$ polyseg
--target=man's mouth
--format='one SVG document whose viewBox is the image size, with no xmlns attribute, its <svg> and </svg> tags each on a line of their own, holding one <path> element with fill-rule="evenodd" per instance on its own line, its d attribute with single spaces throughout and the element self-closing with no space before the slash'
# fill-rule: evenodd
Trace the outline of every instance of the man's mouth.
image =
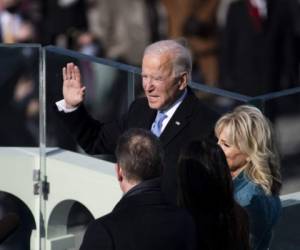
<svg viewBox="0 0 300 250">
<path fill-rule="evenodd" d="M 151 102 L 152 101 L 156 101 L 159 97 L 160 96 L 154 95 L 147 95 L 148 100 Z"/>
</svg>

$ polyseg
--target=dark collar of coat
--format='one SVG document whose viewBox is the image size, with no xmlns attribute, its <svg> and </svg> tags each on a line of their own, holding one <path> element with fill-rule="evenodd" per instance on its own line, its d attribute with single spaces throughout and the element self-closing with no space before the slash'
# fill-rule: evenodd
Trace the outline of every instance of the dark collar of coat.
<svg viewBox="0 0 300 250">
<path fill-rule="evenodd" d="M 165 203 L 162 192 L 161 191 L 161 179 L 159 178 L 156 178 L 148 180 L 142 182 L 135 186 L 126 193 L 117 204 L 113 210 L 114 212 L 125 208 L 130 207 L 145 205 L 149 205 L 160 204 Z"/>
</svg>

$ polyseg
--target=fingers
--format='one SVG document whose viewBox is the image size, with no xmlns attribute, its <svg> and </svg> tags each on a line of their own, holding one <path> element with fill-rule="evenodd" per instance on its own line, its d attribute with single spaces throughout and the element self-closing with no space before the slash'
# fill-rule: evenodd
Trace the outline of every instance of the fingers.
<svg viewBox="0 0 300 250">
<path fill-rule="evenodd" d="M 72 79 L 72 73 L 73 63 L 68 63 L 65 68 L 64 66 L 62 72 L 63 74 L 63 79 L 64 81 Z"/>
<path fill-rule="evenodd" d="M 72 80 L 76 80 L 75 75 L 75 67 L 74 64 L 70 71 L 71 78 Z"/>
<path fill-rule="evenodd" d="M 76 66 L 72 63 L 68 63 L 66 66 L 66 74 L 67 80 L 71 80 L 72 78 L 73 73 L 74 69 L 74 66 Z"/>
<path fill-rule="evenodd" d="M 78 67 L 76 65 L 74 68 L 74 77 L 77 81 L 81 83 L 81 74 Z"/>
<path fill-rule="evenodd" d="M 79 68 L 73 63 L 68 63 L 65 67 L 64 66 L 62 70 L 63 76 L 63 81 L 70 80 L 74 80 L 80 84 L 81 84 L 81 74 Z"/>
<path fill-rule="evenodd" d="M 63 75 L 63 81 L 66 81 L 67 79 L 66 71 L 66 67 L 63 67 L 62 71 Z"/>
</svg>

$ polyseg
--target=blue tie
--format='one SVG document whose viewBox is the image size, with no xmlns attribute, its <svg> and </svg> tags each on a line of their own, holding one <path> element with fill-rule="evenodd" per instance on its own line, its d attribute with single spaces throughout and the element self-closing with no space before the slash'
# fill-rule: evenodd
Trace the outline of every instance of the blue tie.
<svg viewBox="0 0 300 250">
<path fill-rule="evenodd" d="M 161 131 L 163 120 L 168 116 L 162 112 L 158 111 L 157 114 L 157 115 L 153 124 L 152 125 L 151 129 L 152 133 L 158 137 L 159 137 L 162 131 Z"/>
</svg>

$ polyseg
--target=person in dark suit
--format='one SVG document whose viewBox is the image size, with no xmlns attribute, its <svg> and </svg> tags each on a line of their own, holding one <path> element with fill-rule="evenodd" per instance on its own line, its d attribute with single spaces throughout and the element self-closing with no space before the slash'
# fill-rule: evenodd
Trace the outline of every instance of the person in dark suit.
<svg viewBox="0 0 300 250">
<path fill-rule="evenodd" d="M 161 191 L 159 178 L 161 175 L 163 160 L 163 151 L 158 139 L 149 131 L 142 129 L 130 129 L 121 136 L 116 147 L 116 158 L 117 156 L 116 170 L 117 178 L 124 195 L 114 208 L 112 212 L 92 222 L 88 227 L 83 239 L 81 250 L 97 249 L 106 250 L 112 249 L 117 250 L 154 250 L 173 250 L 196 249 L 196 231 L 193 219 L 187 211 L 170 204 L 165 201 L 164 196 Z"/>
<path fill-rule="evenodd" d="M 136 99 L 131 105 L 128 111 L 122 119 L 108 123 L 102 123 L 93 119 L 87 112 L 83 104 L 85 88 L 81 82 L 81 77 L 79 69 L 73 63 L 69 63 L 63 70 L 63 91 L 64 99 L 57 103 L 58 110 L 63 112 L 57 112 L 69 130 L 76 140 L 86 152 L 90 154 L 112 154 L 115 149 L 118 137 L 125 131 L 130 128 L 142 128 L 150 130 L 154 128 L 156 124 L 155 120 L 158 113 L 161 112 L 167 117 L 162 121 L 159 137 L 165 151 L 165 165 L 162 182 L 163 191 L 167 194 L 169 200 L 176 204 L 176 173 L 175 168 L 180 148 L 186 144 L 191 140 L 201 136 L 210 134 L 218 116 L 217 113 L 203 103 L 200 102 L 188 86 L 191 76 L 192 62 L 189 50 L 178 42 L 173 40 L 163 40 L 150 45 L 145 50 L 143 58 L 142 67 L 143 88 L 145 93 L 145 97 Z"/>
<path fill-rule="evenodd" d="M 296 82 L 295 63 L 295 49 L 292 45 L 292 38 L 291 33 L 292 24 L 289 19 L 290 15 L 288 12 L 289 1 L 277 0 L 267 0 L 259 1 L 244 0 L 240 1 L 233 1 L 230 5 L 228 11 L 226 24 L 221 43 L 220 66 L 220 86 L 225 89 L 249 96 L 256 96 L 284 89 L 289 88 L 291 84 Z"/>
</svg>

